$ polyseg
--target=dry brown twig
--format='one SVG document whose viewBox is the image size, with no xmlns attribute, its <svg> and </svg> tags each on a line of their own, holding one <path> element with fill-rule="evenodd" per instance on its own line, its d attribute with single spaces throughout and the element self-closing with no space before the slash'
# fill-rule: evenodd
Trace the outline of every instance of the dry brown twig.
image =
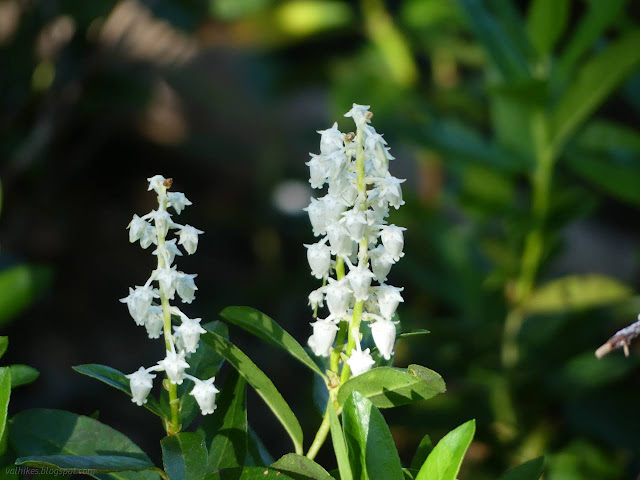
<svg viewBox="0 0 640 480">
<path fill-rule="evenodd" d="M 629 357 L 629 346 L 632 340 L 640 335 L 640 314 L 638 317 L 638 321 L 618 331 L 606 342 L 596 350 L 595 355 L 599 359 L 616 349 L 623 348 L 625 356 Z"/>
</svg>

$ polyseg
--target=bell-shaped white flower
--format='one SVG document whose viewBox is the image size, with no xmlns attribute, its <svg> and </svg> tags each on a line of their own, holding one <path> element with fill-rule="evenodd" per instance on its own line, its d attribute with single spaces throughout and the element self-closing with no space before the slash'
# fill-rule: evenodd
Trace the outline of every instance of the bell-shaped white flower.
<svg viewBox="0 0 640 480">
<path fill-rule="evenodd" d="M 364 238 L 366 226 L 368 225 L 367 215 L 365 211 L 354 208 L 342 213 L 343 218 L 342 220 L 352 240 L 358 242 Z"/>
<path fill-rule="evenodd" d="M 200 335 L 206 333 L 205 329 L 200 326 L 201 318 L 191 319 L 183 316 L 181 325 L 173 328 L 177 335 L 178 334 L 182 341 L 182 346 L 187 353 L 193 353 L 197 350 L 200 337 Z"/>
<path fill-rule="evenodd" d="M 141 236 L 140 240 L 140 244 L 143 249 L 148 248 L 152 244 L 157 244 L 157 235 L 156 228 L 151 225 L 147 224 L 145 229 Z"/>
<path fill-rule="evenodd" d="M 344 134 L 338 130 L 336 121 L 330 129 L 323 130 L 318 132 L 321 136 L 320 146 L 320 150 L 323 155 L 327 155 L 336 152 L 344 147 Z"/>
<path fill-rule="evenodd" d="M 151 253 L 155 255 L 162 254 L 167 262 L 167 267 L 171 266 L 175 260 L 175 256 L 182 256 L 182 253 L 178 247 L 175 239 L 165 241 L 164 248 L 157 248 Z"/>
<path fill-rule="evenodd" d="M 370 271 L 366 265 L 360 266 L 359 264 L 358 267 L 352 268 L 346 277 L 348 280 L 354 295 L 356 301 L 366 300 L 369 296 L 369 290 L 374 274 Z"/>
<path fill-rule="evenodd" d="M 158 209 L 151 212 L 151 216 L 155 224 L 156 230 L 161 237 L 166 237 L 170 227 L 173 225 L 173 220 L 172 222 L 171 216 L 167 211 L 162 209 Z"/>
<path fill-rule="evenodd" d="M 338 328 L 334 322 L 327 320 L 319 320 L 310 324 L 313 328 L 313 334 L 309 337 L 308 344 L 315 355 L 325 357 L 329 356 L 335 339 Z"/>
<path fill-rule="evenodd" d="M 387 203 L 397 209 L 405 203 L 402 197 L 401 183 L 405 182 L 405 180 L 394 177 L 387 173 L 387 175 L 379 180 L 378 184 L 379 194 L 379 199 Z"/>
<path fill-rule="evenodd" d="M 158 362 L 158 364 L 166 373 L 172 384 L 182 385 L 184 378 L 185 371 L 190 365 L 185 361 L 185 351 L 176 352 L 170 351 L 166 351 L 166 358 Z"/>
<path fill-rule="evenodd" d="M 172 207 L 178 215 L 184 210 L 186 206 L 192 205 L 192 202 L 188 200 L 184 193 L 178 192 L 169 192 L 167 194 L 168 202 L 168 206 Z"/>
<path fill-rule="evenodd" d="M 386 225 L 381 227 L 381 232 L 380 234 L 382 242 L 386 250 L 396 262 L 400 257 L 404 256 L 403 250 L 404 246 L 404 241 L 403 232 L 407 229 L 393 225 Z"/>
<path fill-rule="evenodd" d="M 213 413 L 217 407 L 216 402 L 216 394 L 220 392 L 213 384 L 215 377 L 209 379 L 204 381 L 195 379 L 195 385 L 190 394 L 194 396 L 201 410 L 202 415 L 207 415 Z"/>
<path fill-rule="evenodd" d="M 161 306 L 151 306 L 147 317 L 144 324 L 147 334 L 150 339 L 155 339 L 160 337 L 163 331 L 164 324 L 163 311 Z"/>
<path fill-rule="evenodd" d="M 179 272 L 176 283 L 176 290 L 181 299 L 183 303 L 191 304 L 195 296 L 195 291 L 199 289 L 196 287 L 194 280 L 197 276 L 197 274 L 186 274 L 182 272 Z"/>
<path fill-rule="evenodd" d="M 389 320 L 378 320 L 370 325 L 371 330 L 374 341 L 381 355 L 388 361 L 393 353 L 396 335 L 396 328 L 393 322 Z"/>
<path fill-rule="evenodd" d="M 376 295 L 378 302 L 381 315 L 386 319 L 390 320 L 393 316 L 400 302 L 404 301 L 400 293 L 404 289 L 384 284 L 376 288 Z"/>
<path fill-rule="evenodd" d="M 180 238 L 178 243 L 184 247 L 188 254 L 194 254 L 197 248 L 198 244 L 198 235 L 205 233 L 189 225 L 185 225 L 180 231 Z"/>
<path fill-rule="evenodd" d="M 330 247 L 326 245 L 324 241 L 323 241 L 309 245 L 304 245 L 307 249 L 307 257 L 313 276 L 319 279 L 321 279 L 328 276 L 331 265 L 331 254 Z"/>
<path fill-rule="evenodd" d="M 140 406 L 144 405 L 147 401 L 147 398 L 153 386 L 153 380 L 156 375 L 152 374 L 143 367 L 140 367 L 139 370 L 131 374 L 126 375 L 130 382 L 130 388 L 132 395 L 132 402 L 133 402 Z"/>
<path fill-rule="evenodd" d="M 344 168 L 337 176 L 330 181 L 328 191 L 329 195 L 335 198 L 341 199 L 343 201 L 348 205 L 353 205 L 358 197 L 358 192 L 356 184 L 356 175 Z"/>
<path fill-rule="evenodd" d="M 305 164 L 310 168 L 310 183 L 312 188 L 318 189 L 323 187 L 329 175 L 328 165 L 325 158 L 321 156 L 311 154 L 311 160 Z"/>
<path fill-rule="evenodd" d="M 314 311 L 315 309 L 323 306 L 324 296 L 323 292 L 321 288 L 315 290 L 310 293 L 308 298 L 309 300 L 309 304 Z"/>
<path fill-rule="evenodd" d="M 369 255 L 373 272 L 375 276 L 375 280 L 381 283 L 386 280 L 392 266 L 395 262 L 393 258 L 386 250 L 383 245 L 378 245 L 377 247 L 369 251 Z"/>
<path fill-rule="evenodd" d="M 330 278 L 328 280 L 328 284 L 325 288 L 325 298 L 331 315 L 335 318 L 339 319 L 346 316 L 352 296 L 352 292 L 348 285 L 347 277 L 337 280 Z"/>
<path fill-rule="evenodd" d="M 342 223 L 334 222 L 327 225 L 326 229 L 332 255 L 333 254 L 342 257 L 347 257 L 351 256 L 354 247 L 354 243 L 348 231 Z"/>
<path fill-rule="evenodd" d="M 327 225 L 333 222 L 339 221 L 345 209 L 345 202 L 341 199 L 332 195 L 328 194 L 320 199 L 324 205 L 324 211 L 325 221 Z"/>
<path fill-rule="evenodd" d="M 156 270 L 156 278 L 160 285 L 162 291 L 168 299 L 174 299 L 177 282 L 180 274 L 174 267 L 172 268 L 161 268 Z"/>
<path fill-rule="evenodd" d="M 311 198 L 311 201 L 308 207 L 302 210 L 307 211 L 312 227 L 314 236 L 318 236 L 326 234 L 326 229 L 327 221 L 325 213 L 325 203 L 314 198 Z"/>
<path fill-rule="evenodd" d="M 130 314 L 136 323 L 141 326 L 144 325 L 147 315 L 153 299 L 156 296 L 150 286 L 137 286 L 135 289 L 129 288 L 129 295 L 121 299 L 119 302 L 126 303 Z"/>
<path fill-rule="evenodd" d="M 353 378 L 371 370 L 375 362 L 370 354 L 370 349 L 367 348 L 366 350 L 362 351 L 359 349 L 352 351 L 351 355 L 347 361 L 347 363 L 351 370 Z"/>
<path fill-rule="evenodd" d="M 145 220 L 134 214 L 133 218 L 127 228 L 129 229 L 129 240 L 131 244 L 137 241 L 142 237 L 146 230 L 148 226 L 148 224 Z"/>
<path fill-rule="evenodd" d="M 359 105 L 354 103 L 350 111 L 343 116 L 353 118 L 353 119 L 357 126 L 361 128 L 366 126 L 366 124 L 370 122 L 370 115 L 371 115 L 368 111 L 371 106 Z"/>
<path fill-rule="evenodd" d="M 166 191 L 166 187 L 164 185 L 167 179 L 161 175 L 156 175 L 147 179 L 149 183 L 148 191 L 154 190 L 159 196 Z"/>
</svg>

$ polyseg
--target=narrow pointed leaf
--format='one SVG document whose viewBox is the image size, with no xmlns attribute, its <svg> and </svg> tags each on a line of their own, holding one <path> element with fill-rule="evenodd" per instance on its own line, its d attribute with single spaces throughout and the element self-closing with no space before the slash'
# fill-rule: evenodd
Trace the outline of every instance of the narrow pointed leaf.
<svg viewBox="0 0 640 480">
<path fill-rule="evenodd" d="M 248 431 L 246 401 L 246 380 L 235 371 L 226 381 L 219 398 L 217 408 L 213 414 L 206 417 L 199 430 L 203 433 L 206 445 L 210 453 L 208 458 L 209 466 L 208 471 L 215 471 L 244 465 L 248 447 Z"/>
<path fill-rule="evenodd" d="M 220 314 L 227 321 L 239 327 L 269 343 L 284 350 L 310 369 L 319 375 L 324 378 L 325 376 L 312 359 L 298 342 L 276 322 L 264 313 L 249 307 L 238 306 L 226 307 Z"/>
<path fill-rule="evenodd" d="M 8 337 L 6 336 L 0 336 L 0 358 L 2 358 L 8 347 Z"/>
<path fill-rule="evenodd" d="M 383 478 L 387 480 L 404 480 L 402 466 L 391 434 L 384 418 L 378 409 L 366 398 L 355 390 L 345 402 L 342 415 L 343 421 L 343 430 L 347 446 L 349 459 L 355 479 L 365 480 Z"/>
<path fill-rule="evenodd" d="M 111 367 L 97 364 L 85 364 L 71 367 L 77 372 L 101 381 L 123 392 L 132 397 L 129 381 L 123 373 Z M 164 412 L 158 401 L 150 395 L 147 399 L 147 401 L 143 406 L 148 410 L 161 417 L 168 417 L 168 414 Z"/>
<path fill-rule="evenodd" d="M 550 53 L 565 30 L 569 16 L 570 5 L 569 0 L 534 0 L 530 5 L 528 13 L 528 24 L 531 41 L 540 55 L 546 55 Z"/>
<path fill-rule="evenodd" d="M 14 365 L 10 365 L 9 368 L 11 372 L 11 387 L 14 388 L 31 383 L 37 379 L 39 375 L 38 371 L 32 367 L 25 365 L 19 364 Z"/>
<path fill-rule="evenodd" d="M 539 480 L 544 471 L 544 457 L 540 457 L 526 462 L 510 470 L 501 476 L 498 480 Z"/>
<path fill-rule="evenodd" d="M 161 440 L 164 469 L 170 480 L 203 480 L 208 471 L 207 450 L 204 439 L 201 434 L 189 432 L 184 432 L 174 435 L 168 436 Z"/>
<path fill-rule="evenodd" d="M 340 389 L 338 393 L 338 403 L 342 406 L 353 391 L 357 391 L 370 400 L 377 408 L 389 408 L 407 404 L 431 398 L 436 395 L 446 391 L 446 386 L 441 376 L 432 370 L 416 365 L 410 365 L 407 370 L 388 367 L 380 367 L 348 380 Z"/>
<path fill-rule="evenodd" d="M 287 475 L 275 469 L 264 467 L 238 467 L 236 468 L 226 469 L 210 474 L 205 477 L 205 480 L 295 480 Z"/>
<path fill-rule="evenodd" d="M 3 436 L 5 431 L 7 419 L 8 408 L 11 392 L 11 376 L 10 369 L 6 367 L 0 367 L 0 440 Z"/>
<path fill-rule="evenodd" d="M 210 330 L 202 336 L 203 340 L 210 345 L 219 353 L 224 356 L 227 360 L 247 381 L 263 399 L 283 426 L 293 441 L 296 453 L 302 454 L 303 434 L 299 422 L 287 403 L 271 381 L 253 362 L 250 358 L 228 340 L 216 333 Z"/>
<path fill-rule="evenodd" d="M 38 468 L 44 468 L 56 470 L 91 470 L 97 473 L 122 472 L 131 472 L 148 470 L 155 467 L 150 461 L 143 459 L 125 456 L 111 455 L 85 455 L 81 456 L 65 455 L 50 455 L 48 456 L 38 456 L 20 457 L 15 462 L 16 465 L 23 465 Z"/>
<path fill-rule="evenodd" d="M 340 480 L 353 480 L 353 474 L 350 465 L 346 442 L 343 433 L 333 402 L 330 402 L 327 411 L 330 421 L 330 428 L 333 447 L 337 462 L 340 475 Z"/>
<path fill-rule="evenodd" d="M 429 435 L 425 435 L 421 441 L 413 457 L 410 465 L 411 469 L 419 470 L 426 460 L 433 447 L 432 441 Z"/>
<path fill-rule="evenodd" d="M 471 420 L 456 428 L 441 439 L 432 451 L 418 473 L 416 480 L 456 480 L 465 454 L 472 440 L 475 433 L 475 420 Z"/>
<path fill-rule="evenodd" d="M 327 471 L 321 466 L 309 458 L 291 453 L 282 457 L 276 462 L 271 465 L 271 468 L 275 469 L 283 473 L 288 475 L 295 480 L 333 480 Z"/>
</svg>

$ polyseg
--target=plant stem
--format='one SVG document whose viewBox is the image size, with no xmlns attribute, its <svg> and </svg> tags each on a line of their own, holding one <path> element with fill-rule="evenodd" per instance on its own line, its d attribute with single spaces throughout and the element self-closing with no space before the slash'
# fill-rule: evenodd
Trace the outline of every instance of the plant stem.
<svg viewBox="0 0 640 480">
<path fill-rule="evenodd" d="M 345 337 L 347 333 L 347 322 L 341 321 L 339 326 L 339 330 L 337 334 L 335 345 L 332 351 L 330 359 L 330 367 L 331 371 L 337 374 L 339 373 L 339 369 L 340 355 L 343 349 L 344 345 Z"/>
<path fill-rule="evenodd" d="M 177 385 L 172 383 L 167 374 L 167 379 L 169 398 L 169 402 L 171 413 L 171 420 L 167 419 L 166 431 L 170 435 L 177 434 L 181 429 L 179 414 L 179 400 L 177 392 Z M 163 326 L 166 351 L 171 351 L 172 340 L 171 333 L 172 328 L 170 306 L 169 301 L 161 285 L 160 286 L 160 293 L 164 324 Z M 166 268 L 163 252 L 165 245 L 165 236 L 162 229 L 156 224 L 158 232 L 158 268 Z M 167 207 L 167 198 L 165 193 L 159 202 L 160 206 L 164 211 Z"/>
<path fill-rule="evenodd" d="M 313 460 L 322 446 L 328 434 L 330 427 L 330 421 L 328 411 L 331 407 L 330 402 L 333 400 L 330 398 L 327 405 L 327 409 L 324 415 L 323 420 L 317 432 L 313 442 L 308 451 L 306 457 Z"/>
</svg>

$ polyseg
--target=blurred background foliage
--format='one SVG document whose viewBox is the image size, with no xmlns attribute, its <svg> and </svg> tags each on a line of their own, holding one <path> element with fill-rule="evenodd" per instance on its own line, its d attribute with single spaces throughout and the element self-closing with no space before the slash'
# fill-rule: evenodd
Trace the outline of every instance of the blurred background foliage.
<svg viewBox="0 0 640 480">
<path fill-rule="evenodd" d="M 394 149 L 393 174 L 406 179 L 406 205 L 390 219 L 407 228 L 405 255 L 389 282 L 406 287 L 401 317 L 403 328 L 429 328 L 431 335 L 402 341 L 396 349 L 396 364 L 421 363 L 443 374 L 449 391 L 434 400 L 387 413 L 400 452 L 406 463 L 425 432 L 437 438 L 469 418 L 477 418 L 478 431 L 460 478 L 491 479 L 512 464 L 546 453 L 549 480 L 635 478 L 640 471 L 639 350 L 626 359 L 619 352 L 597 362 L 593 350 L 640 311 L 637 218 L 640 205 L 640 8 L 631 0 L 363 0 L 359 2 L 308 0 L 0 0 L 0 177 L 3 183 L 0 264 L 0 327 L 12 339 L 8 359 L 28 363 L 42 372 L 39 381 L 12 396 L 12 410 L 35 406 L 68 409 L 88 415 L 99 409 L 102 420 L 127 433 L 156 459 L 155 441 L 162 433 L 153 420 L 104 388 L 71 372 L 70 365 L 96 362 L 130 372 L 157 357 L 157 345 L 136 329 L 118 300 L 154 266 L 150 255 L 128 244 L 125 228 L 132 214 L 151 210 L 154 198 L 145 192 L 145 177 L 158 173 L 175 178 L 174 185 L 194 202 L 185 221 L 207 231 L 197 255 L 181 262 L 185 271 L 199 273 L 200 296 L 190 309 L 210 321 L 224 305 L 247 304 L 265 311 L 301 340 L 310 333 L 306 296 L 317 284 L 309 274 L 303 245 L 313 238 L 303 209 L 312 193 L 307 184 L 306 153 L 318 151 L 316 130 L 327 127 L 354 103 L 371 104 L 375 123 Z M 310 432 L 321 417 L 311 406 L 312 381 L 301 369 L 235 331 L 231 333 L 274 380 Z M 249 419 L 276 458 L 287 450 L 287 442 L 259 402 L 250 398 Z M 332 458 L 326 447 L 319 459 L 331 466 Z"/>
</svg>

